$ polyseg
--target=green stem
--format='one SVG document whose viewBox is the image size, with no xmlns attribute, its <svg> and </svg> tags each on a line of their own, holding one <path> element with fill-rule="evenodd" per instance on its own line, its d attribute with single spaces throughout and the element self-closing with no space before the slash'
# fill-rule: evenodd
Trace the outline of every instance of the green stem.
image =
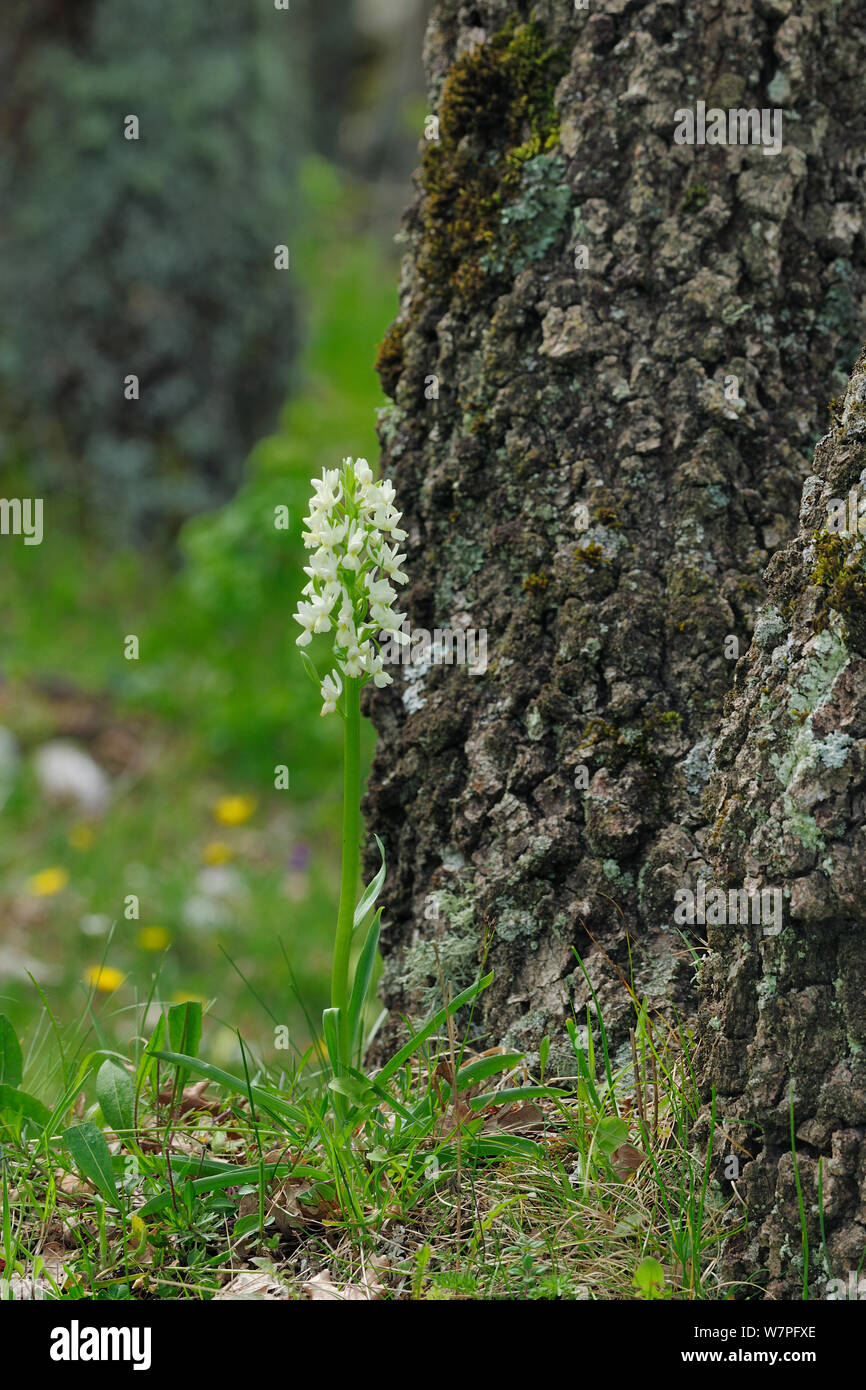
<svg viewBox="0 0 866 1390">
<path fill-rule="evenodd" d="M 341 885 L 338 921 L 332 971 L 331 1004 L 340 1010 L 340 1048 L 342 1060 L 349 1064 L 349 966 L 359 870 L 360 808 L 360 679 L 346 677 L 344 684 L 344 784 Z"/>
</svg>

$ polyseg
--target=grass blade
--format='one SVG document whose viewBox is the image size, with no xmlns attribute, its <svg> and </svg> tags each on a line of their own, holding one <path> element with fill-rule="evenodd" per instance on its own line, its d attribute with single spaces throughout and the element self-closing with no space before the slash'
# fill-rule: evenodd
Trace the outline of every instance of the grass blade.
<svg viewBox="0 0 866 1390">
<path fill-rule="evenodd" d="M 492 971 L 460 994 L 447 1006 L 437 1012 L 389 1061 L 378 1074 L 378 1081 L 383 1084 L 401 1068 L 423 1042 L 443 1024 L 450 1015 L 454 1013 L 465 1004 L 471 1001 L 492 983 L 493 973 Z"/>
<path fill-rule="evenodd" d="M 231 1091 L 246 1096 L 248 1092 L 246 1081 L 200 1059 L 168 1051 L 160 1051 L 152 1054 L 157 1058 L 187 1069 L 220 1085 Z M 304 1116 L 300 1109 L 269 1090 L 259 1086 L 254 1085 L 249 1088 L 257 1103 L 262 1109 L 281 1118 L 288 1118 L 298 1123 L 304 1123 Z"/>
</svg>

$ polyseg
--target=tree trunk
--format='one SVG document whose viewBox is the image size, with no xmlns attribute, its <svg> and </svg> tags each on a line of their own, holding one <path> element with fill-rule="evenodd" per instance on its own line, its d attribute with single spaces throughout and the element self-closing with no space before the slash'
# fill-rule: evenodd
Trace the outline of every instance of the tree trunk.
<svg viewBox="0 0 866 1390">
<path fill-rule="evenodd" d="M 748 1235 L 730 1240 L 725 1256 L 729 1278 L 739 1280 L 767 1270 L 770 1298 L 799 1298 L 806 1283 L 813 1298 L 866 1295 L 866 1053 L 866 910 L 862 894 L 866 854 L 866 548 L 857 530 L 859 497 L 866 499 L 866 352 L 862 355 L 804 488 L 799 534 L 769 566 L 769 590 L 748 656 L 738 667 L 729 709 L 714 753 L 716 818 L 711 841 L 716 883 L 780 891 L 781 917 L 745 927 L 717 925 L 709 929 L 714 955 L 704 970 L 700 1064 L 706 1082 L 718 1088 L 717 1148 L 752 1221 Z M 855 491 L 853 536 L 836 528 L 851 491 Z"/>
<path fill-rule="evenodd" d="M 825 399 L 844 382 L 859 345 L 866 262 L 863 164 L 866 46 L 862 4 L 743 0 L 737 6 L 596 0 L 584 12 L 558 0 L 534 5 L 436 0 L 425 46 L 432 116 L 408 224 L 400 313 L 379 354 L 380 375 L 395 403 L 382 416 L 383 473 L 393 477 L 408 525 L 411 629 L 487 630 L 488 670 L 420 661 L 367 703 L 380 736 L 365 811 L 388 852 L 383 998 L 393 1011 L 417 1015 L 441 998 L 434 947 L 454 993 L 473 978 L 483 957 L 496 974 L 473 1018 L 477 1035 L 531 1049 L 549 1030 L 557 1047 L 563 1017 L 590 997 L 574 951 L 583 958 L 615 1040 L 623 1040 L 632 1006 L 614 967 L 628 975 L 630 934 L 636 987 L 652 1004 L 689 1006 L 691 956 L 671 927 L 675 889 L 708 871 L 701 804 L 736 645 L 747 648 L 770 554 L 792 534 L 808 457 L 825 424 Z M 783 149 L 674 143 L 677 110 L 708 107 L 783 109 Z"/>
</svg>

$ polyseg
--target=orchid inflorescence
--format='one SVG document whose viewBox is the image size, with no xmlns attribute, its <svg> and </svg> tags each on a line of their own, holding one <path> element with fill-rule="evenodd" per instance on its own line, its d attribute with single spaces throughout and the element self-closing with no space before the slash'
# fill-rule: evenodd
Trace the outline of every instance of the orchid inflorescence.
<svg viewBox="0 0 866 1390">
<path fill-rule="evenodd" d="M 334 712 L 343 689 L 342 675 L 381 687 L 393 682 L 385 669 L 378 640 L 383 634 L 401 644 L 409 639 L 402 629 L 406 614 L 395 612 L 391 605 L 398 595 L 394 585 L 407 583 L 407 575 L 400 567 L 406 556 L 397 550 L 407 533 L 398 527 L 402 515 L 393 506 L 395 491 L 389 480 L 376 483 L 366 460 L 346 458 L 342 469 L 323 470 L 322 478 L 311 480 L 315 490 L 310 502 L 310 515 L 304 518 L 304 545 L 315 552 L 304 571 L 309 577 L 294 617 L 303 630 L 296 643 L 302 648 L 311 642 L 313 634 L 334 631 L 335 668 L 321 683 L 322 715 Z"/>
</svg>

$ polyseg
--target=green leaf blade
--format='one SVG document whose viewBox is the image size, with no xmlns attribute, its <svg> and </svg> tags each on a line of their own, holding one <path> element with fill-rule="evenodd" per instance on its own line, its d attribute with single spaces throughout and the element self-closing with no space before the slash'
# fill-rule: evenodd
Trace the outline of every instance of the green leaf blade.
<svg viewBox="0 0 866 1390">
<path fill-rule="evenodd" d="M 529 1099 L 544 1098 L 558 1098 L 568 1095 L 567 1091 L 540 1085 L 528 1085 L 519 1087 L 505 1088 L 496 1092 L 489 1092 L 472 1098 L 469 1103 L 470 1109 L 475 1110 L 497 1105 L 511 1104 Z"/>
<path fill-rule="evenodd" d="M 168 1012 L 168 1032 L 170 1049 L 193 1057 L 197 1056 L 202 1032 L 202 1004 L 198 1001 L 187 1001 L 170 1006 Z"/>
<path fill-rule="evenodd" d="M 89 1181 L 112 1203 L 117 1203 L 118 1197 L 116 1182 L 110 1154 L 104 1134 L 88 1119 L 62 1132 L 61 1138 L 79 1172 Z"/>
<path fill-rule="evenodd" d="M 599 1119 L 594 1132 L 593 1141 L 596 1148 L 604 1155 L 609 1157 L 622 1145 L 628 1141 L 629 1135 L 629 1128 L 627 1123 L 618 1116 L 607 1116 Z"/>
<path fill-rule="evenodd" d="M 376 836 L 376 842 L 380 852 L 381 864 L 375 876 L 364 892 L 354 912 L 353 925 L 353 930 L 357 930 L 361 925 L 378 898 L 385 878 L 386 868 L 384 848 L 380 839 Z"/>
<path fill-rule="evenodd" d="M 107 1122 L 117 1134 L 132 1130 L 135 1100 L 135 1089 L 132 1079 L 126 1070 L 112 1059 L 106 1059 L 98 1071 L 96 1082 L 96 1094 L 104 1116 Z"/>
<path fill-rule="evenodd" d="M 10 1111 L 32 1121 L 42 1129 L 49 1123 L 51 1117 L 50 1112 L 44 1104 L 29 1094 L 5 1083 L 0 1083 L 0 1112 Z"/>
<path fill-rule="evenodd" d="M 431 1034 L 441 1027 L 448 1017 L 454 1013 L 465 1004 L 475 999 L 493 981 L 493 972 L 489 972 L 454 998 L 448 1006 L 440 1010 L 420 1029 L 410 1039 L 385 1065 L 376 1076 L 379 1083 L 384 1085 L 404 1064 Z"/>
<path fill-rule="evenodd" d="M 0 1084 L 8 1085 L 14 1089 L 20 1086 L 23 1074 L 23 1063 L 21 1047 L 11 1021 L 4 1015 L 0 1015 Z"/>
<path fill-rule="evenodd" d="M 356 1058 L 359 1053 L 361 1041 L 360 1033 L 364 1009 L 375 965 L 375 960 L 380 934 L 382 908 L 377 913 L 366 939 L 357 964 L 348 1011 L 350 1047 L 351 1058 Z"/>
<path fill-rule="evenodd" d="M 456 1079 L 457 1089 L 460 1090 L 479 1081 L 483 1080 L 501 1071 L 508 1070 L 519 1064 L 523 1057 L 524 1053 L 504 1053 L 496 1056 L 479 1059 L 460 1068 Z"/>
</svg>

